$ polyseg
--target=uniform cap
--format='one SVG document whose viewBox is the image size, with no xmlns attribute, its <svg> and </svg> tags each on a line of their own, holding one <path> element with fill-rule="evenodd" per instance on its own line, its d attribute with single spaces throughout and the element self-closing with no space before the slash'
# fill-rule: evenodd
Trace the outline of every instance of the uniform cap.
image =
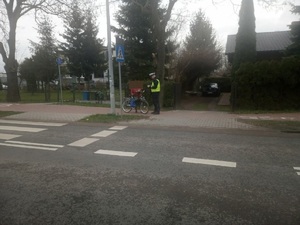
<svg viewBox="0 0 300 225">
<path fill-rule="evenodd" d="M 150 78 L 151 76 L 155 76 L 157 74 L 153 73 L 151 73 L 149 74 Z"/>
</svg>

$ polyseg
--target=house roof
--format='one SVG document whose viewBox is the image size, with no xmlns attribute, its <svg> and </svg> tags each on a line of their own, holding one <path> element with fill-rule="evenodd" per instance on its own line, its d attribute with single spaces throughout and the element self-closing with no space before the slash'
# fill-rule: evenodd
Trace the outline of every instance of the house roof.
<svg viewBox="0 0 300 225">
<path fill-rule="evenodd" d="M 285 50 L 288 46 L 292 44 L 291 38 L 292 36 L 290 31 L 279 31 L 275 32 L 271 32 L 257 33 L 256 36 L 256 41 L 257 43 L 256 48 L 257 52 L 274 51 L 280 51 Z M 236 35 L 228 35 L 227 40 L 225 54 L 230 54 L 235 52 L 236 39 Z"/>
</svg>

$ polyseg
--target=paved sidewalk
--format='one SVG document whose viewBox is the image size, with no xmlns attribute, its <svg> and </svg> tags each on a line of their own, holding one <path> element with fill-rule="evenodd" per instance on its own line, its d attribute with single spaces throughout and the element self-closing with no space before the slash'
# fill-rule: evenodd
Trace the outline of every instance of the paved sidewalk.
<svg viewBox="0 0 300 225">
<path fill-rule="evenodd" d="M 169 127 L 185 127 L 198 128 L 202 127 L 215 128 L 238 129 L 259 129 L 256 127 L 238 122 L 237 119 L 242 118 L 260 120 L 258 119 L 271 120 L 300 121 L 300 113 L 261 114 L 236 114 L 225 112 L 203 111 L 173 110 L 169 111 L 162 111 L 160 115 L 153 115 L 149 113 L 144 119 L 125 122 L 120 122 L 120 124 L 145 125 L 149 126 L 151 125 Z M 111 113 L 111 108 L 78 106 L 54 104 L 9 104 L 2 103 L 0 106 L 0 111 L 13 111 L 24 112 L 16 115 L 7 116 L 6 119 L 23 120 L 53 122 L 74 122 L 94 114 L 106 114 Z M 120 109 L 116 107 L 116 113 L 120 115 Z M 135 114 L 133 111 L 131 114 Z"/>
</svg>

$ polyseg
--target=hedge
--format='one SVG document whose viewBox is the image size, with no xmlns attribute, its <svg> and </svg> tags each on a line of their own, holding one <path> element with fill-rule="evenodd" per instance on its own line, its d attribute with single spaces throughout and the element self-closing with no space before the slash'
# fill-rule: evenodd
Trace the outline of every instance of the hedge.
<svg viewBox="0 0 300 225">
<path fill-rule="evenodd" d="M 238 71 L 236 72 L 237 92 L 237 104 L 238 108 L 243 109 L 266 110 L 275 110 L 300 109 L 300 59 L 296 57 L 283 58 L 281 61 L 263 61 L 255 63 L 248 63 L 242 64 Z"/>
</svg>

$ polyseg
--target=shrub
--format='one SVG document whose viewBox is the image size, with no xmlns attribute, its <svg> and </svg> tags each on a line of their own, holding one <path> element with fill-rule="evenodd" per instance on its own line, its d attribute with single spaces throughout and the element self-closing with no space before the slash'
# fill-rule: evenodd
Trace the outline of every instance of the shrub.
<svg viewBox="0 0 300 225">
<path fill-rule="evenodd" d="M 300 109 L 300 62 L 298 58 L 294 57 L 289 57 L 279 61 L 263 61 L 255 63 L 248 63 L 242 64 L 236 73 L 237 89 L 237 104 L 239 108 L 246 109 L 281 110 L 286 109 Z"/>
</svg>

